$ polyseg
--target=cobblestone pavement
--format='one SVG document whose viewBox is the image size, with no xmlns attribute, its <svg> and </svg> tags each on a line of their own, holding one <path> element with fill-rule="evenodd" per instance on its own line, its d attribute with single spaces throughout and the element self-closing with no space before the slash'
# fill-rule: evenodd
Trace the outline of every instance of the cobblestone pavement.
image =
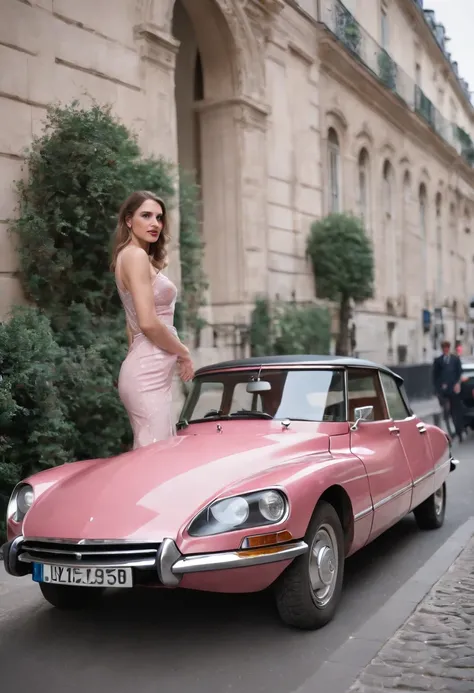
<svg viewBox="0 0 474 693">
<path fill-rule="evenodd" d="M 350 693 L 418 693 L 422 691 L 458 693 L 474 693 L 474 537 L 449 570 L 435 586 L 402 627 L 386 644 L 362 673 L 350 689 Z"/>
</svg>

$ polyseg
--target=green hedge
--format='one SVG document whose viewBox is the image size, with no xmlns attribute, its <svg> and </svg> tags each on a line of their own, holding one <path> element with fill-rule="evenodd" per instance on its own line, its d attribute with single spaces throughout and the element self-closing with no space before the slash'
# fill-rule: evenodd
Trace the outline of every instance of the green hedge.
<svg viewBox="0 0 474 693">
<path fill-rule="evenodd" d="M 253 356 L 299 354 L 328 354 L 330 349 L 331 329 L 331 322 L 328 310 L 315 304 L 299 305 L 294 302 L 276 302 L 273 306 L 267 298 L 258 298 L 251 317 L 250 336 L 251 352 Z"/>
</svg>

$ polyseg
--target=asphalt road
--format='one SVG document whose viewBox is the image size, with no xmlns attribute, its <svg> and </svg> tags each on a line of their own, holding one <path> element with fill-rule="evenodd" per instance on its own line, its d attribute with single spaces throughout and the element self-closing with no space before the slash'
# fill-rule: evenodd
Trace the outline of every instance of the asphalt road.
<svg viewBox="0 0 474 693">
<path fill-rule="evenodd" d="M 0 689 L 6 693 L 19 689 L 51 693 L 221 693 L 292 693 L 317 672 L 318 667 L 400 588 L 474 512 L 474 444 L 472 440 L 455 448 L 461 464 L 449 480 L 447 517 L 443 529 L 433 532 L 419 532 L 412 515 L 347 562 L 344 596 L 336 619 L 322 630 L 312 633 L 289 630 L 280 625 L 270 598 L 265 595 L 227 597 L 194 593 L 150 591 L 142 594 L 110 594 L 100 612 L 68 614 L 58 612 L 45 603 L 30 578 L 16 579 L 8 577 L 0 570 Z"/>
</svg>

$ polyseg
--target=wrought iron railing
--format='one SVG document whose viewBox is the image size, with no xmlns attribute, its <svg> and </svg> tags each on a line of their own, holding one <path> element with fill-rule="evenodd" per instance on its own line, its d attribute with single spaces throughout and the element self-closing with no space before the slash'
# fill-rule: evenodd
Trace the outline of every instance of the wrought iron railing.
<svg viewBox="0 0 474 693">
<path fill-rule="evenodd" d="M 436 110 L 433 104 L 430 100 L 424 93 L 418 85 L 415 85 L 415 112 L 423 118 L 435 129 L 436 120 L 435 113 Z"/>
<path fill-rule="evenodd" d="M 453 147 L 472 165 L 474 158 L 474 146 L 471 141 L 472 147 L 460 138 L 458 130 L 434 105 L 412 78 L 397 64 L 386 50 L 376 42 L 370 34 L 364 30 L 341 0 L 321 0 L 321 21 L 337 38 L 352 55 L 355 59 L 359 61 L 389 90 L 395 94 L 413 111 L 420 117 L 442 138 Z"/>
</svg>

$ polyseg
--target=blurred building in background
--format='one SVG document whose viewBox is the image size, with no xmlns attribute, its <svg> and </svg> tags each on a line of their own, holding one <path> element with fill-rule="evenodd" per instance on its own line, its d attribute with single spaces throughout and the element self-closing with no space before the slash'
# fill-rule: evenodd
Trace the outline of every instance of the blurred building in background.
<svg viewBox="0 0 474 693">
<path fill-rule="evenodd" d="M 474 114 L 468 87 L 448 53 L 445 30 L 420 0 L 169 0 L 1 0 L 0 37 L 0 319 L 12 304 L 23 300 L 17 276 L 17 258 L 7 233 L 8 221 L 15 213 L 16 202 L 12 185 L 22 174 L 23 151 L 40 129 L 47 105 L 53 101 L 108 102 L 123 122 L 137 132 L 143 152 L 163 156 L 195 172 L 202 191 L 202 231 L 206 245 L 205 266 L 210 285 L 206 316 L 215 334 L 247 323 L 256 294 L 307 301 L 314 298 L 314 281 L 304 253 L 310 222 L 331 211 L 349 211 L 361 216 L 374 245 L 376 261 L 376 297 L 354 313 L 355 350 L 359 355 L 385 362 L 412 363 L 430 359 L 441 335 L 462 340 L 469 351 L 474 340 L 468 312 L 473 285 L 474 147 Z M 175 239 L 170 273 L 179 282 L 178 248 Z"/>
</svg>

